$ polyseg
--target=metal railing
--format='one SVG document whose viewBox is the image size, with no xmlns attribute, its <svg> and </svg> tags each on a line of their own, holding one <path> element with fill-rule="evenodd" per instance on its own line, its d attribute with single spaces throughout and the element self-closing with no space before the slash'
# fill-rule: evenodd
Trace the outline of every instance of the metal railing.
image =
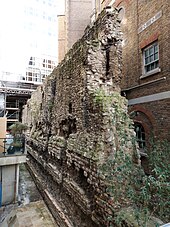
<svg viewBox="0 0 170 227">
<path fill-rule="evenodd" d="M 10 134 L 5 137 L 7 138 L 0 138 L 0 157 L 4 156 L 19 155 L 25 154 L 25 138 L 22 134 L 22 136 L 13 136 Z"/>
</svg>

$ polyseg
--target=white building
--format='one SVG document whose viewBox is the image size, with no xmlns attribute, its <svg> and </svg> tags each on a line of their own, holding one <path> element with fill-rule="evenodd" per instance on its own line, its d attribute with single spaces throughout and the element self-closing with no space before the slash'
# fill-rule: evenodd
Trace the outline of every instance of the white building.
<svg viewBox="0 0 170 227">
<path fill-rule="evenodd" d="M 60 1 L 52 0 L 15 0 L 17 1 L 6 0 L 1 4 L 0 15 L 0 24 L 1 28 L 0 41 L 0 79 L 4 81 L 11 81 L 36 82 L 42 82 L 43 78 L 50 74 L 57 63 L 57 53 L 58 49 L 57 45 L 57 20 L 58 6 Z"/>
<path fill-rule="evenodd" d="M 24 24 L 24 31 L 29 46 L 28 48 L 28 52 L 26 76 L 22 78 L 25 81 L 41 82 L 46 76 L 50 74 L 57 63 L 57 5 L 57 0 L 31 0 L 25 1 L 24 10 L 25 19 Z"/>
</svg>

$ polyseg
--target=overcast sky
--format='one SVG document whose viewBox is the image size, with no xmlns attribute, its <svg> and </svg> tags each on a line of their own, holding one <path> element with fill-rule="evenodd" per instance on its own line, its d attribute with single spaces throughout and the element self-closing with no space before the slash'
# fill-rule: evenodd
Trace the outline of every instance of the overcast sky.
<svg viewBox="0 0 170 227">
<path fill-rule="evenodd" d="M 25 69 L 27 58 L 29 54 L 30 49 L 29 51 L 28 40 L 31 38 L 25 33 L 24 28 L 24 23 L 23 23 L 25 18 L 24 9 L 25 4 L 29 3 L 30 5 L 32 1 L 36 2 L 33 0 L 0 0 L 0 73 L 3 69 L 3 71 L 9 71 L 20 72 Z M 64 11 L 64 0 L 56 0 L 56 18 L 57 18 L 57 14 L 62 14 Z M 39 26 L 43 27 L 44 25 L 43 24 L 39 24 Z M 56 30 L 57 28 L 57 20 L 56 21 Z M 44 39 L 41 37 L 40 41 Z M 42 1 L 44 0 L 40 0 L 38 1 Z M 56 37 L 56 41 L 57 43 L 57 39 Z"/>
</svg>

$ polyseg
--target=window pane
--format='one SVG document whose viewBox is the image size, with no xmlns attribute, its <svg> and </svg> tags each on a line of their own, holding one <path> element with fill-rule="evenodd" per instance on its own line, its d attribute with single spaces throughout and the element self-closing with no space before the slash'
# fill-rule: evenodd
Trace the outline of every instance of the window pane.
<svg viewBox="0 0 170 227">
<path fill-rule="evenodd" d="M 146 72 L 150 71 L 151 70 L 151 66 L 149 65 L 147 66 L 146 67 Z"/>
<path fill-rule="evenodd" d="M 152 63 L 151 65 L 151 69 L 152 71 L 155 67 L 155 63 Z"/>
<path fill-rule="evenodd" d="M 157 43 L 154 47 L 154 52 L 158 52 L 158 45 Z"/>
<path fill-rule="evenodd" d="M 149 48 L 149 55 L 152 55 L 154 52 L 154 47 L 150 47 L 152 48 Z"/>
<path fill-rule="evenodd" d="M 151 55 L 150 58 L 150 62 L 154 61 L 154 55 Z"/>
<path fill-rule="evenodd" d="M 154 60 L 158 60 L 158 53 L 155 53 L 154 56 Z"/>
<path fill-rule="evenodd" d="M 135 126 L 136 138 L 140 149 L 141 148 L 145 148 L 146 146 L 145 137 L 145 133 L 144 129 L 142 125 L 138 123 L 136 123 Z"/>
<path fill-rule="evenodd" d="M 149 48 L 145 49 L 144 50 L 143 55 L 144 53 L 144 61 L 145 73 L 149 72 L 149 71 L 153 70 L 158 67 L 159 67 L 159 54 L 158 43 L 156 43 L 152 44 Z"/>
<path fill-rule="evenodd" d="M 149 55 L 149 50 L 148 48 L 145 52 L 145 57 L 148 57 Z"/>
<path fill-rule="evenodd" d="M 145 140 L 145 135 L 144 131 L 141 132 L 142 138 L 142 140 Z"/>
<path fill-rule="evenodd" d="M 145 64 L 148 64 L 149 62 L 149 57 L 145 58 Z"/>
<path fill-rule="evenodd" d="M 135 129 L 136 133 L 139 132 L 139 126 L 135 126 L 137 127 Z"/>
<path fill-rule="evenodd" d="M 157 62 L 159 61 L 155 62 L 155 68 L 158 68 L 159 66 L 159 62 Z"/>
</svg>

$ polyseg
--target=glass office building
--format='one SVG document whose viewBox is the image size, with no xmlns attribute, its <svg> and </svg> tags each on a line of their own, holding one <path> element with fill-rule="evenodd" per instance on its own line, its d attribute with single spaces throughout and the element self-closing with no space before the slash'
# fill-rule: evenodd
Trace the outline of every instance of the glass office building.
<svg viewBox="0 0 170 227">
<path fill-rule="evenodd" d="M 31 0 L 25 1 L 24 10 L 25 19 L 24 24 L 24 30 L 26 37 L 26 39 L 29 45 L 29 49 L 28 63 L 25 77 L 20 78 L 25 81 L 42 82 L 43 79 L 52 72 L 57 62 L 57 4 L 56 0 Z"/>
<path fill-rule="evenodd" d="M 17 81 L 35 83 L 41 83 L 45 77 L 51 73 L 53 69 L 57 64 L 57 51 L 58 53 L 57 34 L 58 27 L 57 20 L 57 15 L 58 9 L 56 0 L 16 0 L 15 2 L 8 0 L 0 7 L 4 12 L 3 21 L 6 21 L 6 25 L 1 27 L 1 33 L 0 37 L 1 43 L 0 50 L 2 50 L 0 56 L 0 79 L 4 81 Z"/>
</svg>

